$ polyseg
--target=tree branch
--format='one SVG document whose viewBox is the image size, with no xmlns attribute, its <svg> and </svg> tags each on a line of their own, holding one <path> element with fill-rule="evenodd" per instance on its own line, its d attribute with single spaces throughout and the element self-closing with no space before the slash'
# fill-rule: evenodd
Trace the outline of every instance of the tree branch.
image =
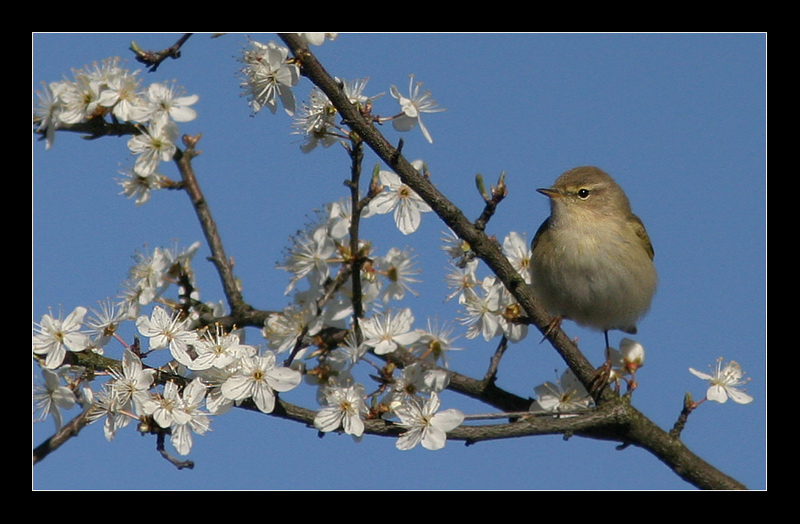
<svg viewBox="0 0 800 524">
<path fill-rule="evenodd" d="M 359 245 L 359 233 L 361 213 L 363 208 L 359 192 L 359 188 L 363 157 L 363 144 L 357 136 L 352 138 L 349 152 L 351 159 L 351 177 L 347 184 L 351 194 L 351 216 L 349 233 L 350 237 L 350 251 L 349 255 L 350 261 L 352 285 L 353 329 L 357 337 L 361 336 L 359 324 L 363 314 L 361 271 L 365 261 Z"/>
<path fill-rule="evenodd" d="M 40 462 L 51 453 L 56 450 L 67 441 L 73 437 L 77 436 L 82 429 L 89 423 L 88 410 L 85 410 L 62 427 L 52 436 L 33 449 L 32 454 L 32 466 Z"/>
<path fill-rule="evenodd" d="M 131 42 L 130 50 L 134 52 L 135 59 L 147 66 L 149 72 L 155 72 L 162 62 L 168 58 L 177 59 L 181 56 L 180 50 L 183 45 L 193 33 L 184 33 L 175 44 L 161 51 L 146 51 L 140 48 L 135 41 Z"/>
<path fill-rule="evenodd" d="M 185 151 L 177 150 L 174 159 L 182 178 L 184 188 L 189 196 L 212 254 L 210 260 L 215 265 L 220 276 L 226 298 L 233 315 L 246 315 L 254 309 L 245 303 L 238 283 L 233 273 L 232 263 L 227 256 L 215 222 L 211 214 L 210 209 L 200 188 L 193 170 L 192 159 L 200 153 L 194 148 L 200 136 L 190 137 L 184 136 L 184 142 L 187 147 Z"/>
<path fill-rule="evenodd" d="M 86 121 L 73 124 L 58 123 L 56 127 L 57 131 L 64 131 L 84 134 L 84 138 L 88 140 L 94 140 L 101 137 L 108 136 L 114 136 L 118 137 L 132 135 L 137 135 L 142 133 L 141 127 L 137 124 L 129 122 L 111 122 L 107 121 L 101 116 L 96 116 Z M 40 141 L 46 138 L 46 129 L 38 129 L 34 131 L 40 135 Z"/>
</svg>

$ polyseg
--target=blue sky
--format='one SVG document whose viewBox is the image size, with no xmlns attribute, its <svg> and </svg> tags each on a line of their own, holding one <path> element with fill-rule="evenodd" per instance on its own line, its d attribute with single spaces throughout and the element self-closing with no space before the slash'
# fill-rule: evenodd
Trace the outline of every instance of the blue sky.
<svg viewBox="0 0 800 524">
<path fill-rule="evenodd" d="M 424 159 L 438 188 L 469 216 L 477 218 L 483 205 L 473 185 L 476 172 L 492 183 L 503 170 L 510 190 L 487 229 L 501 239 L 512 230 L 531 237 L 548 212 L 546 199 L 534 189 L 549 186 L 562 171 L 589 163 L 607 170 L 624 188 L 653 241 L 661 284 L 649 315 L 640 324 L 637 338 L 648 351 L 633 404 L 664 428 L 672 427 L 686 391 L 701 399 L 706 385 L 687 371 L 690 366 L 704 371 L 719 357 L 738 361 L 752 379 L 747 388 L 756 401 L 748 405 L 706 403 L 693 413 L 682 438 L 694 452 L 751 488 L 766 489 L 766 36 L 762 34 L 343 34 L 314 51 L 330 73 L 343 79 L 369 78 L 365 94 L 387 93 L 376 101 L 376 114 L 391 115 L 398 110 L 389 86 L 406 93 L 411 73 L 446 111 L 423 116 L 435 142 L 428 144 L 417 130 L 399 135 L 388 125 L 383 129 L 391 141 L 403 138 L 408 159 Z M 109 444 L 95 424 L 32 469 L 35 489 L 686 489 L 691 488 L 649 454 L 637 449 L 616 450 L 614 443 L 552 437 L 484 443 L 469 447 L 451 441 L 442 451 L 397 451 L 390 439 L 370 437 L 356 444 L 347 435 L 322 437 L 300 425 L 252 413 L 235 412 L 212 420 L 212 432 L 195 440 L 192 471 L 178 471 L 156 454 L 154 440 L 127 427 Z M 197 120 L 181 125 L 181 133 L 202 133 L 195 169 L 243 287 L 245 300 L 264 310 L 284 307 L 287 274 L 275 268 L 291 235 L 306 224 L 317 208 L 347 196 L 348 157 L 338 147 L 302 154 L 288 115 L 263 111 L 253 118 L 238 85 L 236 58 L 248 40 L 243 33 L 214 39 L 199 33 L 184 46 L 182 59 L 165 61 L 156 73 L 141 73 L 147 82 L 176 79 L 189 93 L 200 95 Z M 67 312 L 117 295 L 135 252 L 175 244 L 185 247 L 203 238 L 192 209 L 183 193 L 161 191 L 140 208 L 118 194 L 117 171 L 133 164 L 124 139 L 87 140 L 61 133 L 49 152 L 32 136 L 32 322 L 52 309 Z M 147 49 L 162 49 L 177 40 L 174 34 L 34 34 L 32 40 L 32 91 L 70 71 L 114 55 L 128 58 L 131 39 Z M 422 271 L 419 297 L 406 299 L 422 328 L 428 315 L 445 320 L 458 314 L 454 303 L 444 303 L 446 259 L 440 249 L 443 224 L 427 213 L 418 232 L 406 237 L 397 232 L 388 215 L 367 220 L 364 231 L 381 254 L 393 246 L 415 248 Z M 519 396 L 534 396 L 533 388 L 564 370 L 553 350 L 533 334 L 506 352 L 497 383 Z M 452 370 L 482 377 L 494 344 L 465 339 L 460 327 L 462 351 L 451 357 Z M 194 262 L 203 300 L 221 300 L 221 288 L 204 244 Z M 602 335 L 564 323 L 593 362 L 602 362 Z M 467 404 L 452 394 L 444 394 L 444 404 L 474 413 L 488 408 Z M 32 424 L 32 446 L 51 435 L 52 422 Z M 315 408 L 308 390 L 285 393 L 286 400 Z M 298 101 L 306 100 L 309 83 L 297 87 Z M 247 342 L 259 344 L 259 332 L 250 330 Z M 252 34 L 261 43 L 277 37 Z M 367 170 L 378 160 L 367 153 Z M 161 171 L 177 178 L 173 165 Z"/>
</svg>

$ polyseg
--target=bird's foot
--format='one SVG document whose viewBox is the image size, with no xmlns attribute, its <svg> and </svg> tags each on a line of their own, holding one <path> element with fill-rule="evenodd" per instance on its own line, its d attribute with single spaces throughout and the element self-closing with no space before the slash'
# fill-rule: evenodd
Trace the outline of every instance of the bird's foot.
<svg viewBox="0 0 800 524">
<path fill-rule="evenodd" d="M 559 315 L 553 317 L 548 324 L 544 331 L 544 335 L 540 343 L 543 342 L 560 328 L 563 318 L 563 317 Z"/>
<path fill-rule="evenodd" d="M 596 399 L 598 398 L 601 392 L 609 383 L 612 373 L 612 363 L 610 358 L 607 358 L 605 362 L 596 370 L 589 389 L 591 396 Z"/>
</svg>

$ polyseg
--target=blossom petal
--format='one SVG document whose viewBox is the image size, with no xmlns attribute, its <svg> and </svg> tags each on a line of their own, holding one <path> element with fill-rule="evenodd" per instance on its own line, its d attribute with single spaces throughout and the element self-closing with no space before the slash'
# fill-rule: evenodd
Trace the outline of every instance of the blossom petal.
<svg viewBox="0 0 800 524">
<path fill-rule="evenodd" d="M 339 428 L 342 422 L 342 411 L 337 407 L 327 407 L 318 412 L 314 419 L 314 424 L 315 428 L 321 431 L 326 432 L 334 431 Z"/>
<path fill-rule="evenodd" d="M 45 367 L 49 369 L 54 369 L 59 367 L 63 362 L 66 352 L 63 345 L 59 344 L 52 349 L 48 352 L 45 361 Z"/>
<path fill-rule="evenodd" d="M 253 399 L 258 409 L 264 413 L 270 413 L 274 410 L 275 400 L 275 396 L 271 388 L 267 387 L 257 387 L 254 392 Z"/>
<path fill-rule="evenodd" d="M 691 373 L 701 379 L 706 380 L 710 380 L 714 377 L 706 373 L 696 370 L 695 369 L 690 367 L 689 370 Z"/>
<path fill-rule="evenodd" d="M 241 400 L 249 397 L 252 395 L 253 383 L 252 379 L 241 375 L 234 375 L 226 380 L 221 387 L 222 394 L 227 398 L 233 400 Z"/>
<path fill-rule="evenodd" d="M 397 349 L 397 344 L 392 340 L 380 340 L 374 347 L 375 354 L 380 355 L 384 355 L 392 352 Z"/>
<path fill-rule="evenodd" d="M 362 436 L 364 429 L 364 423 L 359 416 L 355 414 L 347 415 L 343 418 L 343 428 L 346 433 L 358 437 Z"/>
<path fill-rule="evenodd" d="M 739 404 L 748 404 L 754 400 L 754 398 L 748 394 L 734 388 L 728 388 L 727 393 L 733 401 Z"/>
<path fill-rule="evenodd" d="M 369 214 L 385 214 L 391 212 L 397 204 L 398 200 L 396 195 L 394 192 L 384 191 L 374 197 L 368 206 Z"/>
<path fill-rule="evenodd" d="M 433 417 L 431 423 L 445 432 L 450 431 L 461 425 L 464 420 L 464 414 L 459 410 L 451 408 L 437 413 Z"/>
<path fill-rule="evenodd" d="M 421 334 L 419 331 L 415 330 L 396 335 L 393 337 L 396 342 L 403 345 L 409 345 L 415 342 L 420 339 Z"/>
<path fill-rule="evenodd" d="M 419 444 L 423 437 L 423 432 L 421 428 L 412 428 L 412 429 L 400 435 L 396 442 L 396 449 L 404 451 L 414 448 L 418 444 Z"/>
<path fill-rule="evenodd" d="M 431 143 L 432 145 L 433 141 L 432 137 L 420 118 L 417 118 L 417 119 L 419 123 L 420 129 L 423 134 L 424 138 L 430 143 Z"/>
<path fill-rule="evenodd" d="M 191 432 L 186 424 L 178 424 L 171 427 L 171 436 L 170 441 L 180 455 L 186 455 L 190 452 L 193 442 L 193 438 Z"/>
<path fill-rule="evenodd" d="M 404 114 L 393 119 L 392 122 L 394 129 L 400 132 L 405 132 L 410 130 L 414 128 L 418 121 L 418 117 L 414 117 Z"/>
<path fill-rule="evenodd" d="M 187 107 L 173 107 L 169 112 L 170 117 L 177 122 L 188 122 L 193 120 L 197 117 L 197 113 L 194 109 Z"/>
<path fill-rule="evenodd" d="M 299 385 L 302 380 L 302 376 L 301 373 L 293 369 L 284 367 L 276 367 L 269 372 L 267 379 L 269 386 L 276 391 L 283 392 L 288 391 Z"/>
<path fill-rule="evenodd" d="M 421 214 L 419 208 L 413 205 L 409 205 L 407 201 L 401 201 L 399 206 L 396 207 L 394 213 L 394 217 L 396 225 L 401 232 L 406 235 L 413 233 L 418 229 L 421 223 Z"/>
<path fill-rule="evenodd" d="M 431 426 L 427 428 L 421 440 L 422 447 L 433 451 L 441 449 L 446 445 L 446 432 L 436 427 Z"/>
<path fill-rule="evenodd" d="M 719 385 L 711 385 L 708 390 L 706 396 L 708 400 L 713 401 L 720 403 L 724 403 L 728 400 L 728 395 L 725 388 Z"/>
</svg>

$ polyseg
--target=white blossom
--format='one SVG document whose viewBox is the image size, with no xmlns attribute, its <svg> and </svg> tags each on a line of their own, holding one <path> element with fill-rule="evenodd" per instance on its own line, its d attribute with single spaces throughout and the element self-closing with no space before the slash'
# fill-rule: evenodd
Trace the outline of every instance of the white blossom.
<svg viewBox="0 0 800 524">
<path fill-rule="evenodd" d="M 245 77 L 241 85 L 244 89 L 244 93 L 248 98 L 253 113 L 257 113 L 265 106 L 274 114 L 277 109 L 277 100 L 280 99 L 287 114 L 294 115 L 296 104 L 294 95 L 291 88 L 298 83 L 300 75 L 299 66 L 287 59 L 289 50 L 272 42 L 264 44 L 251 40 L 251 49 L 245 51 L 241 60 L 245 65 L 242 71 Z"/>
<path fill-rule="evenodd" d="M 222 394 L 229 399 L 234 400 L 252 399 L 260 411 L 270 414 L 273 410 L 275 403 L 275 392 L 284 392 L 295 388 L 302 380 L 301 373 L 293 369 L 276 366 L 276 356 L 272 351 L 267 351 L 261 356 L 254 356 L 241 359 L 239 370 L 225 381 L 221 388 Z"/>
<path fill-rule="evenodd" d="M 58 95 L 65 85 L 61 82 L 52 82 L 46 84 L 42 83 L 43 91 L 36 91 L 38 102 L 34 110 L 34 119 L 38 124 L 37 131 L 45 134 L 46 144 L 46 150 L 50 149 L 54 141 L 55 132 L 59 125 L 60 121 L 60 114 L 63 110 L 63 106 Z"/>
<path fill-rule="evenodd" d="M 126 410 L 129 405 L 133 406 L 134 412 L 138 415 L 143 413 L 143 407 L 150 399 L 149 390 L 153 384 L 155 377 L 155 369 L 144 368 L 140 359 L 131 350 L 127 349 L 123 352 L 122 371 L 110 370 L 111 375 L 114 379 L 110 384 L 110 391 L 116 397 L 117 405 Z"/>
<path fill-rule="evenodd" d="M 309 308 L 294 305 L 283 309 L 281 312 L 270 314 L 265 321 L 265 326 L 262 332 L 270 348 L 277 353 L 282 353 L 294 348 L 301 336 L 314 336 L 323 328 L 322 318 Z M 297 354 L 296 358 L 301 358 L 302 354 Z"/>
<path fill-rule="evenodd" d="M 118 172 L 123 176 L 116 181 L 123 189 L 118 193 L 134 200 L 134 203 L 138 206 L 142 205 L 149 201 L 152 192 L 163 187 L 163 175 L 155 171 L 147 174 L 140 174 L 134 169 L 125 169 Z"/>
<path fill-rule="evenodd" d="M 305 140 L 301 147 L 302 153 L 309 153 L 319 145 L 326 148 L 338 142 L 343 136 L 338 131 L 335 119 L 337 112 L 327 97 L 316 85 L 311 91 L 308 98 L 308 102 L 301 105 L 294 115 L 292 125 L 294 129 L 293 134 L 303 135 Z"/>
<path fill-rule="evenodd" d="M 88 309 L 78 305 L 66 318 L 56 318 L 49 314 L 44 315 L 38 325 L 35 324 L 35 333 L 32 338 L 32 350 L 34 354 L 45 356 L 44 368 L 55 369 L 63 363 L 67 350 L 74 352 L 84 351 L 91 343 L 89 336 L 82 331 L 83 321 Z"/>
<path fill-rule="evenodd" d="M 139 105 L 134 112 L 137 120 L 144 122 L 154 120 L 182 122 L 193 121 L 197 116 L 196 111 L 190 107 L 198 101 L 199 95 L 177 96 L 175 90 L 175 86 L 164 83 L 154 83 L 149 86 L 144 95 L 139 101 Z"/>
<path fill-rule="evenodd" d="M 301 231 L 293 239 L 293 244 L 286 256 L 283 263 L 277 267 L 292 273 L 292 277 L 284 293 L 289 294 L 300 280 L 307 278 L 312 285 L 318 285 L 324 283 L 330 275 L 330 266 L 336 253 L 336 244 L 328 233 L 328 228 L 322 225 L 314 227 L 311 232 Z"/>
<path fill-rule="evenodd" d="M 181 424 L 188 423 L 191 419 L 191 415 L 185 412 L 181 409 L 182 401 L 179 391 L 178 385 L 172 381 L 168 381 L 164 386 L 163 394 L 156 396 L 151 396 L 143 405 L 143 410 L 145 414 L 153 416 L 154 421 L 162 428 L 166 429 L 176 423 Z"/>
<path fill-rule="evenodd" d="M 340 428 L 347 434 L 357 437 L 361 437 L 364 430 L 364 423 L 363 418 L 368 414 L 368 409 L 364 401 L 365 393 L 362 384 L 354 384 L 346 387 L 328 387 L 323 390 L 326 405 L 317 413 L 314 419 L 314 427 L 323 432 L 335 431 Z"/>
<path fill-rule="evenodd" d="M 442 366 L 448 367 L 447 354 L 450 351 L 457 351 L 463 349 L 452 345 L 453 341 L 459 337 L 452 335 L 453 327 L 446 323 L 441 325 L 435 320 L 429 318 L 426 329 L 420 331 L 420 338 L 412 345 L 411 350 L 422 358 L 434 362 L 441 362 Z"/>
<path fill-rule="evenodd" d="M 170 161 L 173 157 L 177 150 L 175 143 L 178 137 L 179 131 L 177 126 L 173 121 L 164 119 L 156 119 L 149 122 L 147 127 L 140 133 L 129 139 L 128 147 L 132 155 L 138 155 L 135 161 L 134 170 L 142 176 L 150 175 L 156 171 L 160 162 Z"/>
<path fill-rule="evenodd" d="M 466 302 L 466 297 L 477 292 L 474 288 L 479 287 L 481 283 L 476 276 L 476 272 L 479 261 L 478 259 L 474 259 L 465 263 L 463 266 L 451 263 L 451 269 L 445 276 L 445 280 L 447 287 L 453 290 L 446 298 L 445 301 L 449 301 L 458 296 L 461 303 Z"/>
<path fill-rule="evenodd" d="M 179 312 L 169 315 L 161 306 L 156 306 L 153 310 L 150 317 L 140 316 L 136 321 L 137 328 L 142 335 L 149 338 L 150 350 L 169 348 L 172 357 L 181 364 L 187 366 L 191 365 L 192 359 L 188 352 L 189 346 L 195 343 L 198 338 L 197 333 L 189 328 L 190 320 L 180 318 Z"/>
<path fill-rule="evenodd" d="M 427 369 L 419 363 L 414 363 L 404 367 L 399 377 L 394 377 L 391 385 L 391 389 L 384 399 L 384 404 L 391 406 L 389 407 L 407 403 L 410 399 L 424 395 L 442 392 L 449 384 L 449 374 L 445 371 L 441 369 Z"/>
<path fill-rule="evenodd" d="M 254 347 L 241 343 L 239 334 L 232 332 L 226 334 L 218 324 L 212 329 L 207 329 L 193 346 L 197 355 L 187 368 L 193 371 L 200 371 L 212 368 L 224 369 L 241 358 L 254 355 L 257 351 Z"/>
<path fill-rule="evenodd" d="M 137 305 L 147 305 L 161 295 L 168 286 L 168 282 L 166 278 L 170 265 L 170 260 L 167 252 L 157 247 L 151 255 L 136 252 L 135 258 L 136 262 L 129 271 L 128 279 L 131 290 L 127 299 L 129 309 L 134 301 Z"/>
<path fill-rule="evenodd" d="M 498 312 L 497 319 L 502 329 L 504 335 L 510 342 L 518 342 L 522 340 L 527 336 L 528 330 L 528 323 L 518 321 L 522 316 L 522 308 L 513 296 L 503 284 L 498 281 L 496 283 L 499 296 L 498 305 Z"/>
<path fill-rule="evenodd" d="M 627 338 L 623 338 L 620 342 L 620 349 L 609 348 L 612 365 L 612 373 L 611 380 L 617 380 L 622 377 L 629 375 L 634 376 L 637 370 L 644 365 L 645 355 L 644 347 L 637 341 Z"/>
<path fill-rule="evenodd" d="M 95 348 L 103 348 L 116 333 L 123 322 L 128 319 L 125 309 L 121 308 L 108 300 L 104 302 L 100 302 L 100 310 L 91 310 L 92 315 L 86 320 L 87 334 L 91 336 L 93 344 Z"/>
<path fill-rule="evenodd" d="M 441 249 L 446 252 L 451 259 L 458 260 L 462 260 L 471 250 L 469 243 L 459 237 L 452 229 L 448 228 L 446 232 L 442 233 L 446 236 L 442 237 L 443 244 Z"/>
<path fill-rule="evenodd" d="M 383 190 L 371 200 L 365 211 L 364 218 L 369 217 L 375 214 L 386 214 L 392 212 L 396 225 L 401 232 L 406 235 L 413 233 L 419 228 L 421 221 L 421 214 L 432 211 L 428 204 L 415 192 L 401 181 L 400 177 L 394 172 L 382 170 L 377 174 Z M 424 170 L 424 163 L 418 160 L 411 163 L 417 170 Z"/>
<path fill-rule="evenodd" d="M 113 440 L 118 430 L 127 426 L 134 419 L 134 415 L 129 413 L 125 410 L 126 406 L 121 405 L 117 396 L 112 390 L 110 383 L 105 383 L 100 391 L 95 393 L 86 387 L 85 394 L 91 404 L 88 413 L 88 419 L 91 424 L 101 419 L 104 419 L 104 436 L 109 442 Z M 144 412 L 144 405 L 141 410 Z"/>
<path fill-rule="evenodd" d="M 446 433 L 458 427 L 464 420 L 463 412 L 453 408 L 438 412 L 441 403 L 438 394 L 433 392 L 428 399 L 412 398 L 406 403 L 395 408 L 394 412 L 400 419 L 399 425 L 408 429 L 405 433 L 401 434 L 396 443 L 396 447 L 401 450 L 408 450 L 420 443 L 425 449 L 436 450 L 443 448 L 446 443 Z"/>
<path fill-rule="evenodd" d="M 527 284 L 531 284 L 531 278 L 529 269 L 531 254 L 530 246 L 525 237 L 516 232 L 510 232 L 505 238 L 503 242 L 503 252 L 511 264 L 517 271 Z"/>
<path fill-rule="evenodd" d="M 180 455 L 187 455 L 193 446 L 193 434 L 204 435 L 210 429 L 210 419 L 206 411 L 201 408 L 206 396 L 206 387 L 198 377 L 184 387 L 177 410 L 183 415 L 175 418 L 170 428 L 170 441 Z"/>
<path fill-rule="evenodd" d="M 401 300 L 405 297 L 405 293 L 409 292 L 415 296 L 419 295 L 409 285 L 420 282 L 421 281 L 413 276 L 417 275 L 421 272 L 415 265 L 415 261 L 410 252 L 393 247 L 389 251 L 385 256 L 377 258 L 374 264 L 376 271 L 383 275 L 388 284 L 382 289 L 380 294 L 384 303 L 388 303 L 392 299 L 397 300 Z"/>
<path fill-rule="evenodd" d="M 748 404 L 752 402 L 754 398 L 738 388 L 747 383 L 750 379 L 743 379 L 744 373 L 739 363 L 735 361 L 731 361 L 723 367 L 722 365 L 723 359 L 720 357 L 717 361 L 716 365 L 711 374 L 704 373 L 689 367 L 689 371 L 697 377 L 708 381 L 709 385 L 706 395 L 706 399 L 720 403 L 725 403 L 728 398 L 739 404 Z"/>
<path fill-rule="evenodd" d="M 592 406 L 594 402 L 586 389 L 570 369 L 567 369 L 555 383 L 548 381 L 534 388 L 537 398 L 530 411 L 542 411 L 556 414 L 573 412 L 582 410 Z"/>
<path fill-rule="evenodd" d="M 138 76 L 138 71 L 130 73 L 126 70 L 117 67 L 116 70 L 110 74 L 106 75 L 103 87 L 100 94 L 99 104 L 104 107 L 110 108 L 114 116 L 120 121 L 133 121 L 138 119 L 137 107 L 140 102 L 141 95 L 139 91 L 140 85 L 140 80 Z"/>
<path fill-rule="evenodd" d="M 438 107 L 436 103 L 431 97 L 431 93 L 427 91 L 420 93 L 421 81 L 414 85 L 414 75 L 410 75 L 409 90 L 409 97 L 402 96 L 396 86 L 390 86 L 390 92 L 393 97 L 398 100 L 401 107 L 402 113 L 392 119 L 393 127 L 400 132 L 409 131 L 418 124 L 424 136 L 429 143 L 434 142 L 431 136 L 421 119 L 421 113 L 432 113 L 444 111 L 446 109 Z"/>
<path fill-rule="evenodd" d="M 59 114 L 59 120 L 65 124 L 75 124 L 84 122 L 94 117 L 97 112 L 103 110 L 100 106 L 100 92 L 103 85 L 98 81 L 81 72 L 76 72 L 74 81 L 70 82 L 64 84 L 64 89 L 59 93 L 59 97 L 62 103 L 62 108 Z"/>
<path fill-rule="evenodd" d="M 296 33 L 308 44 L 312 44 L 318 46 L 322 45 L 327 38 L 332 41 L 336 39 L 339 33 L 310 32 L 312 33 Z"/>
<path fill-rule="evenodd" d="M 466 338 L 471 339 L 481 335 L 487 341 L 503 333 L 503 323 L 500 315 L 501 303 L 501 283 L 494 277 L 485 277 L 480 286 L 475 292 L 465 293 L 460 296 L 460 300 L 466 311 L 466 315 L 460 319 L 462 324 L 467 326 Z"/>
<path fill-rule="evenodd" d="M 419 332 L 411 329 L 414 318 L 410 309 L 406 308 L 395 314 L 391 310 L 364 320 L 361 324 L 364 340 L 364 344 L 373 348 L 376 354 L 383 355 L 395 351 L 399 345 L 407 346 L 417 341 L 420 336 Z"/>
<path fill-rule="evenodd" d="M 34 422 L 39 422 L 44 420 L 48 416 L 52 416 L 55 426 L 55 430 L 58 431 L 62 428 L 62 418 L 60 410 L 69 410 L 75 405 L 76 401 L 75 395 L 69 387 L 61 385 L 59 375 L 51 369 L 41 368 L 41 376 L 43 380 L 41 384 L 34 381 L 32 391 L 33 411 L 40 413 L 34 417 Z"/>
</svg>

